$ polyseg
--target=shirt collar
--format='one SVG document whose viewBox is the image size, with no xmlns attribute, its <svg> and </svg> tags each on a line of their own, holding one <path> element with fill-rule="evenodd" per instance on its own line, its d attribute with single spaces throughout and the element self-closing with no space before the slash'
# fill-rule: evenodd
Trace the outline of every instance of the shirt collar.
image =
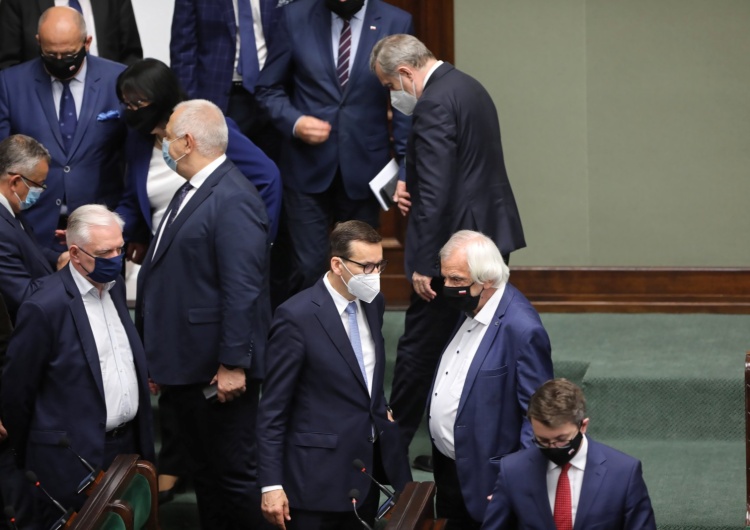
<svg viewBox="0 0 750 530">
<path fill-rule="evenodd" d="M 223 154 L 195 174 L 189 181 L 192 186 L 196 189 L 200 187 L 207 179 L 227 158 L 225 154 Z"/>
<path fill-rule="evenodd" d="M 350 18 L 358 20 L 363 20 L 367 7 L 367 0 L 365 0 L 361 9 L 357 12 Z M 344 19 L 335 13 L 331 12 L 333 16 L 334 17 L 339 19 L 343 21 Z"/>
<path fill-rule="evenodd" d="M 492 295 L 479 312 L 474 316 L 470 316 L 468 317 L 486 326 L 489 325 L 493 318 L 498 307 L 505 289 L 506 283 L 503 283 Z"/>
<path fill-rule="evenodd" d="M 82 83 L 84 83 L 85 78 L 87 70 L 87 56 L 83 62 L 81 67 L 77 73 L 69 81 L 76 81 Z M 56 81 L 61 83 L 63 82 L 54 76 L 50 76 L 52 83 Z"/>
<path fill-rule="evenodd" d="M 588 444 L 586 435 L 583 435 L 581 445 L 578 452 L 574 456 L 570 461 L 571 467 L 574 467 L 582 471 L 585 471 L 586 463 L 587 460 Z M 548 471 L 553 469 L 563 467 L 558 465 L 551 461 L 548 461 Z"/>
<path fill-rule="evenodd" d="M 81 295 L 83 296 L 94 291 L 93 294 L 99 299 L 99 293 L 97 287 L 94 285 L 76 269 L 71 261 L 69 264 L 69 268 L 72 276 Z M 108 291 L 115 285 L 116 281 L 113 281 L 103 284 L 104 290 Z"/>
<path fill-rule="evenodd" d="M 0 204 L 1 204 L 10 212 L 11 216 L 16 217 L 15 213 L 12 208 L 9 201 L 8 200 L 4 195 L 0 193 Z"/>
<path fill-rule="evenodd" d="M 444 63 L 444 61 L 440 60 L 438 60 L 428 71 L 426 75 L 423 83 L 423 87 L 422 89 L 424 90 L 429 79 L 436 69 Z"/>
<path fill-rule="evenodd" d="M 335 305 L 339 314 L 342 315 L 351 301 L 346 298 L 337 291 L 332 285 L 328 277 L 329 273 L 327 272 L 324 276 L 324 284 L 332 298 Z M 355 298 L 354 302 L 358 304 L 358 312 L 359 310 L 359 301 Z"/>
</svg>

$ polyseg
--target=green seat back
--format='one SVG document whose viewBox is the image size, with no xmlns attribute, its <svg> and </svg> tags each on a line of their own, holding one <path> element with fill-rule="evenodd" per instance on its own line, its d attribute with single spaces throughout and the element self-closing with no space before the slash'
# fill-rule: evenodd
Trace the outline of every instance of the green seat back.
<svg viewBox="0 0 750 530">
<path fill-rule="evenodd" d="M 146 478 L 139 474 L 135 474 L 132 480 L 120 497 L 121 500 L 126 501 L 133 507 L 134 515 L 134 528 L 139 530 L 143 528 L 150 515 L 151 505 L 151 494 L 149 484 Z"/>
</svg>

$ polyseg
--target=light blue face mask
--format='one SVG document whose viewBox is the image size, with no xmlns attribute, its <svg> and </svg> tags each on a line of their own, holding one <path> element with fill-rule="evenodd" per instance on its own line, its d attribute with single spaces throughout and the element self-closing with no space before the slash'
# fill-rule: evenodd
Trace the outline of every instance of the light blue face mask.
<svg viewBox="0 0 750 530">
<path fill-rule="evenodd" d="M 177 172 L 177 164 L 187 153 L 184 154 L 177 159 L 173 159 L 169 152 L 169 148 L 172 142 L 179 139 L 183 137 L 184 135 L 174 139 L 170 141 L 165 138 L 162 141 L 162 150 L 163 158 L 168 167 L 173 171 Z"/>
<path fill-rule="evenodd" d="M 41 194 L 44 190 L 42 188 L 34 186 L 34 187 L 29 186 L 29 185 L 23 177 L 20 177 L 29 190 L 25 200 L 21 200 L 19 196 L 15 194 L 19 201 L 21 210 L 26 210 L 33 206 L 38 200 Z"/>
</svg>

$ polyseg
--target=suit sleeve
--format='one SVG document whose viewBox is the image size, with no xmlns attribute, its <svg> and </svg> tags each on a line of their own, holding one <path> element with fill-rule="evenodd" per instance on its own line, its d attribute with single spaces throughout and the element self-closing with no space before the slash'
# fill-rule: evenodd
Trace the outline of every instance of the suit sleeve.
<svg viewBox="0 0 750 530">
<path fill-rule="evenodd" d="M 11 132 L 10 110 L 7 86 L 7 72 L 3 71 L 0 71 L 0 141 L 1 141 L 9 136 Z M 0 6 L 3 6 L 4 1 L 0 0 Z"/>
<path fill-rule="evenodd" d="M 118 15 L 119 23 L 119 42 L 117 43 L 119 55 L 116 61 L 129 65 L 143 58 L 143 52 L 140 38 L 132 5 L 131 0 L 119 0 L 119 11 Z"/>
<path fill-rule="evenodd" d="M 21 63 L 23 40 L 23 22 L 21 14 L 21 2 L 14 0 L 0 0 L 0 70 Z"/>
<path fill-rule="evenodd" d="M 171 30 L 170 51 L 170 66 L 177 76 L 182 87 L 191 98 L 197 93 L 197 84 L 196 73 L 198 53 L 197 34 L 197 13 L 193 0 L 175 0 Z"/>
<path fill-rule="evenodd" d="M 37 390 L 41 382 L 44 369 L 52 353 L 52 326 L 46 313 L 41 306 L 30 300 L 21 306 L 17 318 L 17 326 L 8 347 L 6 362 L 2 375 L 2 402 L 3 420 L 22 465 L 29 431 L 30 421 L 33 413 Z"/>
<path fill-rule="evenodd" d="M 284 484 L 284 465 L 285 443 L 287 439 L 287 426 L 297 381 L 304 365 L 305 345 L 298 323 L 299 319 L 282 306 L 277 309 L 270 335 L 267 351 L 267 370 L 263 385 L 263 390 L 258 412 L 257 429 L 259 475 L 259 486 L 263 487 Z"/>
<path fill-rule="evenodd" d="M 626 497 L 625 520 L 622 528 L 625 530 L 655 530 L 656 527 L 654 514 L 647 488 L 642 476 L 642 466 L 639 460 L 633 469 L 628 485 Z"/>
<path fill-rule="evenodd" d="M 255 144 L 242 134 L 234 121 L 227 117 L 227 122 L 229 133 L 229 139 L 227 149 L 227 156 L 250 182 L 256 187 L 265 205 L 269 220 L 271 241 L 275 240 L 281 211 L 282 191 L 282 184 L 278 167 Z"/>
<path fill-rule="evenodd" d="M 535 322 L 523 333 L 519 346 L 516 376 L 516 388 L 518 404 L 524 414 L 520 440 L 522 448 L 528 448 L 532 446 L 534 437 L 530 422 L 526 416 L 530 399 L 536 390 L 545 382 L 553 378 L 553 368 L 551 358 L 551 347 L 548 335 L 541 323 Z"/>
<path fill-rule="evenodd" d="M 408 116 L 395 109 L 392 109 L 393 115 L 392 126 L 394 142 L 394 150 L 399 161 L 399 180 L 405 180 L 405 156 L 407 143 L 411 128 L 412 116 Z M 413 35 L 414 29 L 411 16 L 409 16 L 407 22 L 402 29 L 397 33 L 403 33 Z"/>
<path fill-rule="evenodd" d="M 411 244 L 415 246 L 415 271 L 423 275 L 434 277 L 439 276 L 438 256 L 440 248 L 444 245 L 440 220 L 449 211 L 448 204 L 454 197 L 458 183 L 456 123 L 456 119 L 450 110 L 440 104 L 430 100 L 425 100 L 418 105 L 419 113 L 414 119 L 412 127 L 414 140 L 416 171 L 419 188 L 418 198 L 412 195 L 412 200 L 418 200 L 418 204 L 412 204 L 412 222 L 416 232 Z"/>
<path fill-rule="evenodd" d="M 292 136 L 294 124 L 304 114 L 293 106 L 286 90 L 290 81 L 292 64 L 292 42 L 288 26 L 287 16 L 288 8 L 282 8 L 274 37 L 269 46 L 268 57 L 257 82 L 255 95 L 257 100 L 267 109 L 276 128 L 284 135 Z"/>
<path fill-rule="evenodd" d="M 257 333 L 258 323 L 262 319 L 261 294 L 264 284 L 267 247 L 267 228 L 265 220 L 258 214 L 258 203 L 248 191 L 238 189 L 221 204 L 214 236 L 217 268 L 221 297 L 221 310 L 222 316 L 218 363 L 249 369 L 256 347 L 255 342 L 265 341 L 265 337 Z"/>
<path fill-rule="evenodd" d="M 0 276 L 3 280 L 0 284 L 0 290 L 5 300 L 7 307 L 11 314 L 16 314 L 21 304 L 25 298 L 32 280 L 27 268 L 24 264 L 23 258 L 15 244 L 6 237 L 0 238 Z"/>
<path fill-rule="evenodd" d="M 506 483 L 506 479 L 504 465 L 501 460 L 500 469 L 492 494 L 492 498 L 488 505 L 481 528 L 481 530 L 506 530 L 515 529 L 517 525 L 509 493 L 509 489 L 513 486 Z"/>
</svg>

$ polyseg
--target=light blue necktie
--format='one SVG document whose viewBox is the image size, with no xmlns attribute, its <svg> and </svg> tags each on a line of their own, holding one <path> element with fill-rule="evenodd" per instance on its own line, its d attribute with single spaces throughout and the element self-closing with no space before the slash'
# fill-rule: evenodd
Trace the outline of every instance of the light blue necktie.
<svg viewBox="0 0 750 530">
<path fill-rule="evenodd" d="M 363 375 L 366 386 L 369 388 L 367 374 L 365 368 L 360 336 L 357 319 L 357 307 L 356 302 L 352 301 L 347 306 L 345 310 L 348 316 L 349 328 L 349 338 L 360 368 Z"/>
</svg>

